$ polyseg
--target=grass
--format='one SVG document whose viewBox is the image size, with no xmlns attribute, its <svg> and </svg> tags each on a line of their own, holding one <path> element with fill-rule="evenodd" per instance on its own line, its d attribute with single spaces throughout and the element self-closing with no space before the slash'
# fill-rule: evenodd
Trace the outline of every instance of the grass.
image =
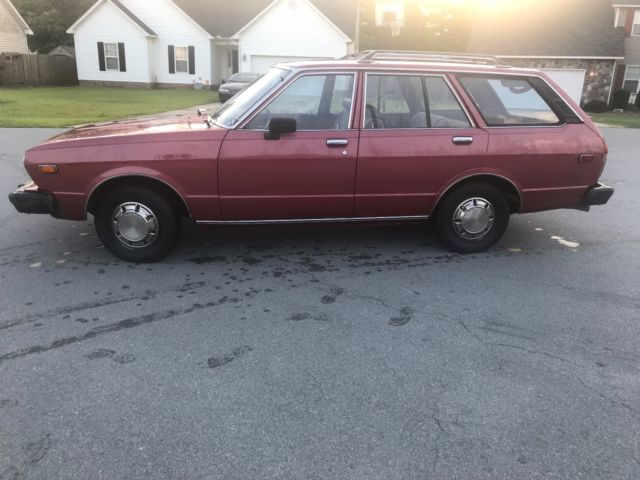
<svg viewBox="0 0 640 480">
<path fill-rule="evenodd" d="M 0 127 L 67 127 L 80 124 L 105 121 L 141 115 L 151 114 L 201 105 L 218 101 L 218 93 L 208 90 L 168 89 L 136 89 L 93 87 L 39 87 L 37 88 L 0 88 Z"/>
<path fill-rule="evenodd" d="M 605 124 L 628 128 L 640 128 L 640 114 L 628 112 L 629 113 L 594 113 L 590 114 L 591 117 L 595 122 Z"/>
</svg>

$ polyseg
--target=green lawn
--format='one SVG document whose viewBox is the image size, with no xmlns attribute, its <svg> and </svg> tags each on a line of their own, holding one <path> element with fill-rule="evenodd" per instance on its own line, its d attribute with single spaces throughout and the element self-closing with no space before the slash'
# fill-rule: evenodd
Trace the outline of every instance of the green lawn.
<svg viewBox="0 0 640 480">
<path fill-rule="evenodd" d="M 80 124 L 110 120 L 140 115 L 156 113 L 201 105 L 218 101 L 217 93 L 209 90 L 165 89 L 139 89 L 88 87 L 39 87 L 37 88 L 0 88 L 0 127 L 66 127 Z"/>
<path fill-rule="evenodd" d="M 593 113 L 589 115 L 595 122 L 605 124 L 629 128 L 640 128 L 640 113 Z"/>
</svg>

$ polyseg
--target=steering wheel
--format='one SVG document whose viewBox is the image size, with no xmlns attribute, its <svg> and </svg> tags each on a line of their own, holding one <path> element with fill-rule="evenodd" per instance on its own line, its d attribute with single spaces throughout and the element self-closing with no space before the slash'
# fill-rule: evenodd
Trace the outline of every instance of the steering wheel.
<svg viewBox="0 0 640 480">
<path fill-rule="evenodd" d="M 365 110 L 370 114 L 370 118 L 365 123 L 365 129 L 371 129 L 384 128 L 383 122 L 379 118 L 377 109 L 372 105 L 366 104 Z"/>
</svg>

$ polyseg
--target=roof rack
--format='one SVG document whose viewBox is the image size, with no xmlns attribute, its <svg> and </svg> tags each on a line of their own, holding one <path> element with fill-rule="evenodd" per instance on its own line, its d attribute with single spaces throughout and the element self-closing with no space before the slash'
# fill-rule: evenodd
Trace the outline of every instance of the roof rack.
<svg viewBox="0 0 640 480">
<path fill-rule="evenodd" d="M 505 66 L 504 62 L 493 56 L 457 53 L 421 51 L 372 50 L 367 50 L 353 55 L 352 58 L 361 61 L 392 60 L 396 60 L 422 62 L 461 63 L 467 63 L 497 66 Z"/>
</svg>

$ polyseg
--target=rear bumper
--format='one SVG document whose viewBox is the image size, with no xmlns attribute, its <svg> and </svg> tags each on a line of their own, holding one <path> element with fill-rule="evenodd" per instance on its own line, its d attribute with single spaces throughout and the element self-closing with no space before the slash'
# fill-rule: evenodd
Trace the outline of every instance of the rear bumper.
<svg viewBox="0 0 640 480">
<path fill-rule="evenodd" d="M 18 212 L 30 214 L 45 214 L 56 215 L 56 210 L 55 202 L 52 194 L 48 192 L 40 191 L 35 183 L 30 182 L 20 186 L 16 191 L 9 194 L 9 199 Z"/>
<path fill-rule="evenodd" d="M 607 203 L 614 193 L 614 188 L 598 183 L 596 186 L 590 187 L 584 195 L 582 199 L 582 206 L 587 207 L 599 205 L 603 205 Z"/>
</svg>

